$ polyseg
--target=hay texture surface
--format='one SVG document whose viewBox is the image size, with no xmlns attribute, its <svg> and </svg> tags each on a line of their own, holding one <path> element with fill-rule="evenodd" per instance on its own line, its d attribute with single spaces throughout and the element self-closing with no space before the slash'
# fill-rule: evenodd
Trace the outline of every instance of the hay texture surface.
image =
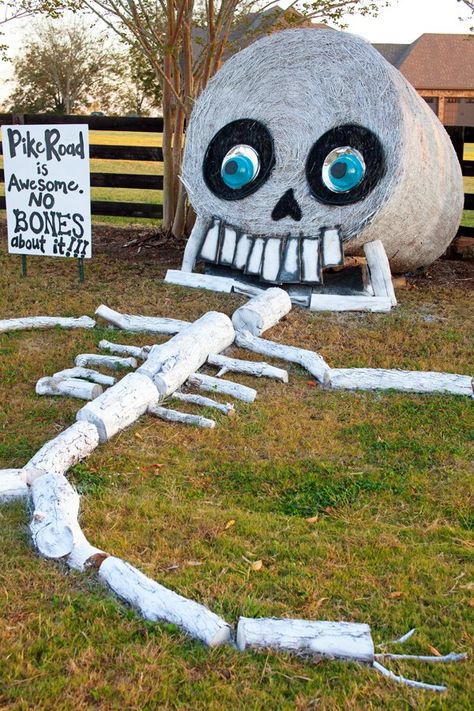
<svg viewBox="0 0 474 711">
<path fill-rule="evenodd" d="M 269 236 L 305 235 L 318 236 L 322 228 L 341 227 L 346 255 L 359 253 L 364 242 L 382 240 L 393 271 L 404 271 L 429 264 L 442 254 L 456 233 L 463 207 L 463 188 L 460 166 L 446 131 L 432 111 L 398 71 L 387 62 L 370 44 L 356 36 L 332 30 L 297 29 L 274 34 L 258 41 L 229 59 L 197 100 L 188 129 L 183 169 L 183 180 L 194 208 L 201 218 L 216 217 L 244 232 Z M 319 201 L 312 195 L 305 170 L 309 152 L 317 140 L 328 130 L 347 124 L 356 124 L 371 130 L 381 142 L 385 158 L 385 173 L 369 194 L 351 205 L 329 205 Z M 215 134 L 230 122 L 239 119 L 254 119 L 265 125 L 273 138 L 275 162 L 268 179 L 252 194 L 237 200 L 226 200 L 216 196 L 203 179 L 203 164 L 208 146 Z M 276 221 L 271 216 L 277 202 L 291 188 L 302 213 L 300 222 L 288 216 Z"/>
</svg>

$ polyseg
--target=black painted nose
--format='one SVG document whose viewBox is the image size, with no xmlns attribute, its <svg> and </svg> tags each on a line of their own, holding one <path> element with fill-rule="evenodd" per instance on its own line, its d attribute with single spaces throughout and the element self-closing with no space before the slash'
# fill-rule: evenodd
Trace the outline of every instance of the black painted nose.
<svg viewBox="0 0 474 711">
<path fill-rule="evenodd" d="M 293 189 L 289 189 L 284 193 L 275 206 L 272 212 L 271 217 L 275 222 L 288 216 L 296 221 L 300 221 L 302 218 L 302 213 L 299 205 L 294 196 Z"/>
</svg>

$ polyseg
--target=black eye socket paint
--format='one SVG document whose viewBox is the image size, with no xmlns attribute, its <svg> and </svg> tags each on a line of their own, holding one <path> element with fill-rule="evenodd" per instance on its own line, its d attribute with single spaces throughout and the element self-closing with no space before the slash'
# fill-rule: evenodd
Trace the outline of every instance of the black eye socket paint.
<svg viewBox="0 0 474 711">
<path fill-rule="evenodd" d="M 238 119 L 227 124 L 217 132 L 211 140 L 205 154 L 202 167 L 203 175 L 207 187 L 218 197 L 224 200 L 233 201 L 242 199 L 256 192 L 268 178 L 275 164 L 274 147 L 273 139 L 267 127 L 256 119 Z M 242 144 L 253 148 L 258 156 L 260 167 L 257 177 L 249 183 L 238 189 L 233 189 L 226 185 L 222 178 L 221 171 L 224 158 L 231 149 Z"/>
<path fill-rule="evenodd" d="M 354 124 L 346 124 L 330 129 L 318 139 L 310 150 L 306 164 L 306 176 L 312 195 L 321 203 L 331 205 L 348 205 L 362 200 L 371 192 L 384 176 L 386 172 L 386 161 L 384 149 L 378 137 L 370 130 L 360 125 Z M 349 146 L 359 152 L 363 157 L 365 164 L 365 175 L 357 186 L 346 192 L 335 192 L 329 189 L 323 182 L 323 165 L 326 158 L 332 151 L 342 146 Z M 336 175 L 331 171 L 334 177 L 344 177 L 336 173 L 343 171 L 343 166 L 335 164 Z"/>
</svg>

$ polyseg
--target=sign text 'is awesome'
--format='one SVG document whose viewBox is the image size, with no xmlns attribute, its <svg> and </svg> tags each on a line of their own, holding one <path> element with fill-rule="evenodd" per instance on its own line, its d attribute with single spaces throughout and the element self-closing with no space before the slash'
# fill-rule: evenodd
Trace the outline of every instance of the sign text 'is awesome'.
<svg viewBox="0 0 474 711">
<path fill-rule="evenodd" d="M 9 253 L 18 254 L 81 258 L 91 258 L 91 217 L 88 127 L 83 125 L 2 126 L 2 137 L 4 161 Z"/>
</svg>

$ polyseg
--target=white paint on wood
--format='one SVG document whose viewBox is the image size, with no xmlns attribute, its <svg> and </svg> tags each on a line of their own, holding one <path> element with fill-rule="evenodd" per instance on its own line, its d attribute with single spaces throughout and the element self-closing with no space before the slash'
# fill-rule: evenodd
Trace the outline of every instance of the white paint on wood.
<svg viewBox="0 0 474 711">
<path fill-rule="evenodd" d="M 150 378 L 156 386 L 162 399 L 179 388 L 187 379 L 191 375 L 205 363 L 209 355 L 218 353 L 232 344 L 235 337 L 234 329 L 230 320 L 225 314 L 214 312 L 208 312 L 203 316 L 164 344 L 153 346 L 146 360 L 137 372 Z"/>
<path fill-rule="evenodd" d="M 286 291 L 277 287 L 273 287 L 254 297 L 234 312 L 232 316 L 232 322 L 236 331 L 248 331 L 253 335 L 258 336 L 273 326 L 291 311 L 292 306 L 290 298 Z"/>
<path fill-rule="evenodd" d="M 101 550 L 90 544 L 78 524 L 74 529 L 73 544 L 72 551 L 68 554 L 67 565 L 73 569 L 82 572 L 88 567 L 93 556 L 105 556 L 106 554 Z"/>
<path fill-rule="evenodd" d="M 69 468 L 90 455 L 99 444 L 99 435 L 96 427 L 88 422 L 76 422 L 53 439 L 47 442 L 29 461 L 23 469 L 23 476 L 26 482 L 31 485 L 34 480 L 46 473 L 65 474 Z"/>
<path fill-rule="evenodd" d="M 172 397 L 178 400 L 202 407 L 207 407 L 219 410 L 226 415 L 233 415 L 235 411 L 234 405 L 229 403 L 224 404 L 207 397 L 196 394 L 188 393 L 184 393 L 178 390 L 173 393 Z"/>
<path fill-rule="evenodd" d="M 282 242 L 280 238 L 268 238 L 266 242 L 263 260 L 262 272 L 261 275 L 264 281 L 275 282 L 278 280 L 278 275 L 280 270 L 281 252 L 281 248 Z"/>
<path fill-rule="evenodd" d="M 247 263 L 246 267 L 245 272 L 250 275 L 260 275 L 261 267 L 264 245 L 265 244 L 263 238 L 255 238 L 253 244 Z"/>
<path fill-rule="evenodd" d="M 237 646 L 242 651 L 248 648 L 270 648 L 310 656 L 314 655 L 340 659 L 351 660 L 371 664 L 374 660 L 374 647 L 370 627 L 366 624 L 343 622 L 315 621 L 300 619 L 259 618 L 255 619 L 240 617 L 237 629 Z"/>
<path fill-rule="evenodd" d="M 196 220 L 189 238 L 186 245 L 182 265 L 182 270 L 185 272 L 191 272 L 195 264 L 199 250 L 205 235 L 207 232 L 211 223 L 211 219 L 202 215 L 197 215 Z"/>
<path fill-rule="evenodd" d="M 470 376 L 446 373 L 441 372 L 392 370 L 388 369 L 355 368 L 347 369 L 329 369 L 326 374 L 325 385 L 333 389 L 364 390 L 385 390 L 392 389 L 406 392 L 429 393 L 439 392 L 473 397 L 473 381 Z"/>
<path fill-rule="evenodd" d="M 126 376 L 96 399 L 90 402 L 78 411 L 76 418 L 79 423 L 85 421 L 95 425 L 98 431 L 100 442 L 105 442 L 113 436 L 136 421 L 139 417 L 146 413 L 150 406 L 157 404 L 159 396 L 157 389 L 149 378 L 137 371 Z"/>
<path fill-rule="evenodd" d="M 392 307 L 391 299 L 387 297 L 348 295 L 322 294 L 315 293 L 311 295 L 310 310 L 317 311 L 335 311 L 339 312 L 348 311 L 375 312 L 389 312 Z"/>
<path fill-rule="evenodd" d="M 296 238 L 289 238 L 286 245 L 282 268 L 279 277 L 282 281 L 289 282 L 299 282 L 301 277 L 299 247 L 300 241 Z"/>
<path fill-rule="evenodd" d="M 207 428 L 211 429 L 215 427 L 216 423 L 214 420 L 201 416 L 173 410 L 159 406 L 154 406 L 148 409 L 149 414 L 153 415 L 163 420 L 176 423 L 187 424 L 203 428 Z"/>
<path fill-rule="evenodd" d="M 138 609 L 145 619 L 153 621 L 163 620 L 176 625 L 195 638 L 199 639 L 208 646 L 217 646 L 230 641 L 231 631 L 229 626 L 225 621 L 202 605 L 194 601 L 187 599 L 152 580 L 126 562 L 114 557 L 108 557 L 102 564 L 99 570 L 99 576 L 115 593 L 119 597 Z"/>
<path fill-rule="evenodd" d="M 74 378 L 50 377 L 44 377 L 37 381 L 35 390 L 37 395 L 56 396 L 67 396 L 85 400 L 93 400 L 102 394 L 103 390 L 102 386 L 96 383 L 92 383 L 86 380 Z"/>
<path fill-rule="evenodd" d="M 112 353 L 123 356 L 131 356 L 145 361 L 148 356 L 151 346 L 138 347 L 133 345 L 125 344 L 119 344 L 111 342 L 103 338 L 98 345 L 101 350 L 107 350 Z"/>
<path fill-rule="evenodd" d="M 230 227 L 224 226 L 224 235 L 220 251 L 219 259 L 219 263 L 224 265 L 231 266 L 233 262 L 236 246 L 236 239 L 237 237 L 236 230 Z"/>
<path fill-rule="evenodd" d="M 24 479 L 22 469 L 4 469 L 0 471 L 0 502 L 3 503 L 18 499 L 27 498 L 29 492 L 28 487 Z"/>
<path fill-rule="evenodd" d="M 233 278 L 174 270 L 168 270 L 165 277 L 165 283 L 173 284 L 186 287 L 207 289 L 211 291 L 227 293 L 231 293 L 236 282 Z"/>
<path fill-rule="evenodd" d="M 78 367 L 74 367 L 54 373 L 53 378 L 72 378 L 92 381 L 92 382 L 108 386 L 115 384 L 116 380 L 114 377 L 102 374 L 90 368 Z"/>
<path fill-rule="evenodd" d="M 339 230 L 333 229 L 325 229 L 322 238 L 322 249 L 323 267 L 330 267 L 341 266 L 344 264 L 344 260 L 342 240 Z"/>
<path fill-rule="evenodd" d="M 238 238 L 236 250 L 233 265 L 235 269 L 243 270 L 247 262 L 249 254 L 250 249 L 252 245 L 252 241 L 247 234 L 243 234 Z"/>
<path fill-rule="evenodd" d="M 320 243 L 318 239 L 306 238 L 302 240 L 301 250 L 302 270 L 302 282 L 319 283 L 321 280 L 321 270 L 320 247 Z"/>
<path fill-rule="evenodd" d="M 274 342 L 254 336 L 248 332 L 237 332 L 235 342 L 237 346 L 267 356 L 284 360 L 298 364 L 310 373 L 320 382 L 324 382 L 325 374 L 330 369 L 328 365 L 321 355 L 315 352 Z"/>
<path fill-rule="evenodd" d="M 81 367 L 93 366 L 100 367 L 104 367 L 117 370 L 118 369 L 124 369 L 137 368 L 138 364 L 136 359 L 132 357 L 125 357 L 87 353 L 85 354 L 79 354 L 75 359 L 75 365 Z"/>
<path fill-rule="evenodd" d="M 219 243 L 220 222 L 218 220 L 214 220 L 212 225 L 208 231 L 200 250 L 199 258 L 207 261 L 216 262 Z"/>
<path fill-rule="evenodd" d="M 141 332 L 158 333 L 167 335 L 176 333 L 188 325 L 188 322 L 170 318 L 158 317 L 152 317 L 137 315 L 122 314 L 104 305 L 98 307 L 95 313 L 115 327 L 132 332 Z"/>
<path fill-rule="evenodd" d="M 218 372 L 217 377 L 221 377 L 228 372 L 237 372 L 259 377 L 266 377 L 276 379 L 284 383 L 288 383 L 288 374 L 286 370 L 275 367 L 263 362 L 248 361 L 229 357 L 218 354 L 209 356 L 208 363 L 222 369 Z"/>
<path fill-rule="evenodd" d="M 265 289 L 250 283 L 243 282 L 236 279 L 233 287 L 231 292 L 236 293 L 243 295 L 247 297 L 252 297 L 262 293 L 266 290 Z"/>
<path fill-rule="evenodd" d="M 199 388 L 205 391 L 212 392 L 222 393 L 243 401 L 250 403 L 254 401 L 257 395 L 257 391 L 252 388 L 233 382 L 216 378 L 200 373 L 195 373 L 188 378 L 188 384 Z"/>
<path fill-rule="evenodd" d="M 77 317 L 79 318 L 41 316 L 24 317 L 0 320 L 0 332 L 33 329 L 44 329 L 53 328 L 57 326 L 67 329 L 78 328 L 84 328 L 89 329 L 94 328 L 95 324 L 94 320 L 87 316 Z"/>
<path fill-rule="evenodd" d="M 392 306 L 397 306 L 397 301 L 393 285 L 390 266 L 383 244 L 379 239 L 375 241 L 364 244 L 364 251 L 366 258 L 372 288 L 376 297 L 387 297 L 390 299 Z"/>
<path fill-rule="evenodd" d="M 79 528 L 77 520 L 79 508 L 79 496 L 63 475 L 46 473 L 34 481 L 31 486 L 31 492 L 34 509 L 30 526 L 34 543 L 41 555 L 47 558 L 60 558 L 70 554 L 74 546 L 74 536 Z"/>
<path fill-rule="evenodd" d="M 401 675 L 397 675 L 391 671 L 387 669 L 377 661 L 374 661 L 372 666 L 383 675 L 398 683 L 411 687 L 443 693 L 443 692 L 447 691 L 447 687 L 443 685 L 435 685 L 408 679 Z"/>
</svg>

